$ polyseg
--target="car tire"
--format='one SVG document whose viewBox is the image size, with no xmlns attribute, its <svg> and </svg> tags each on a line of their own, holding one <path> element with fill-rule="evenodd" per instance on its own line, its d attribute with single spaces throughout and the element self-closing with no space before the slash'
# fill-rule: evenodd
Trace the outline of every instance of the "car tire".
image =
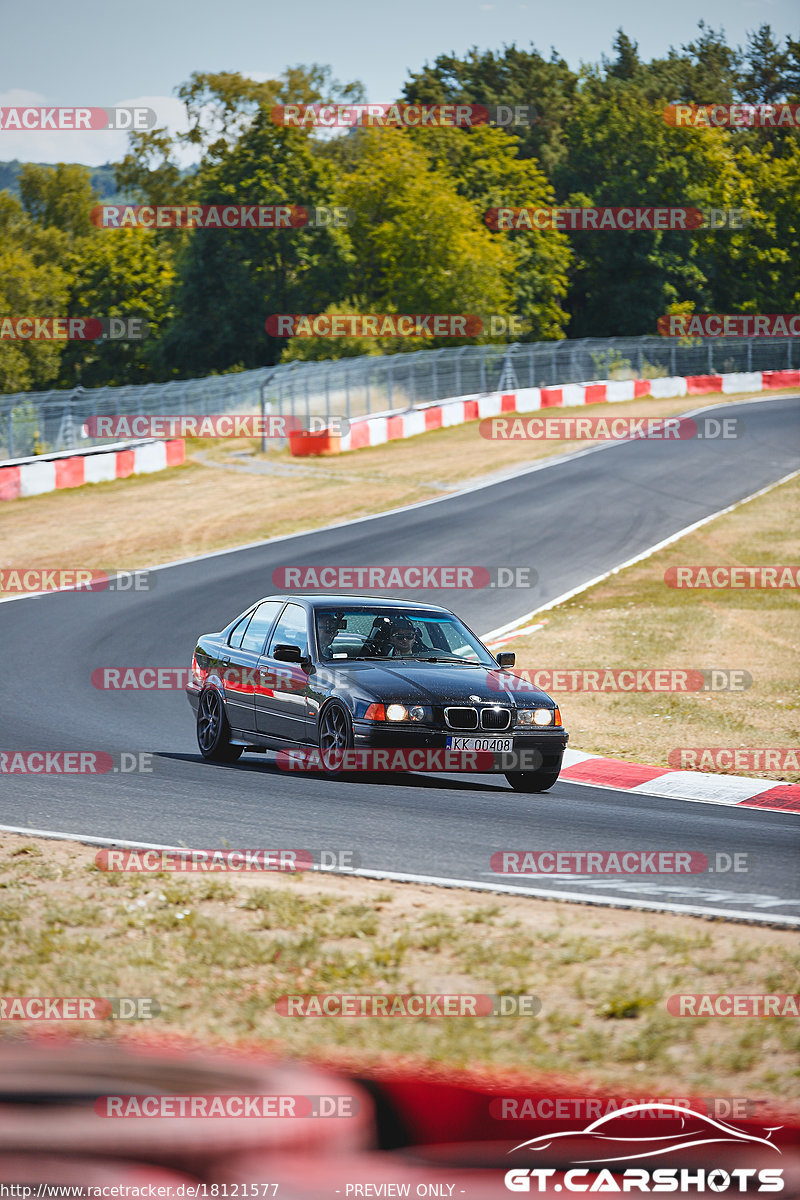
<svg viewBox="0 0 800 1200">
<path fill-rule="evenodd" d="M 354 744 L 353 730 L 349 712 L 345 706 L 333 700 L 320 711 L 319 722 L 318 746 L 322 763 L 321 773 L 327 778 L 334 779 L 342 778 L 346 773 L 339 767 L 326 765 L 326 756 L 351 750 Z"/>
<path fill-rule="evenodd" d="M 197 740 L 201 755 L 206 761 L 231 763 L 237 761 L 243 753 L 244 747 L 233 745 L 231 741 L 231 730 L 220 695 L 214 688 L 208 688 L 200 694 L 197 715 Z"/>
<path fill-rule="evenodd" d="M 515 791 L 527 793 L 538 793 L 546 791 L 554 785 L 558 778 L 560 772 L 560 768 L 541 768 L 535 771 L 515 772 L 506 772 L 506 778 L 511 786 Z"/>
</svg>

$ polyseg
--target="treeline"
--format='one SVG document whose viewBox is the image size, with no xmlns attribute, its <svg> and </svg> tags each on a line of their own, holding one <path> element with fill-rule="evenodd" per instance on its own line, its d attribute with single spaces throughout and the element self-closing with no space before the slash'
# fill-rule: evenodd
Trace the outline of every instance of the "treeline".
<svg viewBox="0 0 800 1200">
<path fill-rule="evenodd" d="M 293 359 L 413 350 L 443 342 L 388 339 L 277 339 L 266 335 L 264 320 L 272 313 L 497 313 L 522 317 L 528 340 L 655 333 L 657 317 L 668 312 L 797 312 L 800 301 L 800 131 L 796 128 L 674 128 L 664 120 L 665 105 L 800 102 L 800 40 L 779 41 L 764 24 L 741 50 L 701 22 L 695 41 L 647 64 L 621 30 L 608 57 L 575 73 L 555 52 L 546 60 L 534 49 L 473 50 L 462 59 L 445 54 L 408 78 L 401 100 L 429 104 L 533 105 L 540 119 L 528 126 L 406 129 L 351 129 L 343 137 L 274 123 L 274 105 L 364 102 L 361 84 L 339 84 L 325 67 L 291 68 L 279 79 L 258 83 L 235 73 L 197 73 L 178 90 L 189 115 L 190 131 L 173 140 L 163 128 L 132 135 L 129 152 L 115 168 L 118 191 L 152 205 L 201 204 L 347 206 L 352 223 L 283 230 L 98 229 L 89 218 L 98 200 L 87 167 L 22 165 L 17 180 L 19 195 L 0 190 L 0 315 L 139 316 L 152 330 L 145 342 L 91 344 L 0 341 L 0 391 L 137 383 L 245 369 Z M 686 205 L 743 212 L 736 228 L 639 232 L 492 231 L 483 218 L 488 208 L 571 206 Z M 196 148 L 200 165 L 189 175 L 178 166 L 180 143 Z"/>
</svg>

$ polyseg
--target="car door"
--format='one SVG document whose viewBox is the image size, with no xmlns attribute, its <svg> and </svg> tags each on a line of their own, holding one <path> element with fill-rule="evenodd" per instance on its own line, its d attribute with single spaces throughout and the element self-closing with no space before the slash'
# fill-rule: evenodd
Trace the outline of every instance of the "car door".
<svg viewBox="0 0 800 1200">
<path fill-rule="evenodd" d="M 288 601 L 271 634 L 266 651 L 259 661 L 259 686 L 256 691 L 255 702 L 256 730 L 262 734 L 296 746 L 306 741 L 308 694 L 307 675 L 298 664 L 276 660 L 273 655 L 275 647 L 283 644 L 297 647 L 303 656 L 308 654 L 309 640 L 308 613 L 302 605 Z"/>
<path fill-rule="evenodd" d="M 227 715 L 232 729 L 244 732 L 254 732 L 257 728 L 255 717 L 255 695 L 258 683 L 258 663 L 268 635 L 282 604 L 280 600 L 262 601 L 249 616 L 244 618 L 234 627 L 222 652 L 220 663 Z"/>
</svg>

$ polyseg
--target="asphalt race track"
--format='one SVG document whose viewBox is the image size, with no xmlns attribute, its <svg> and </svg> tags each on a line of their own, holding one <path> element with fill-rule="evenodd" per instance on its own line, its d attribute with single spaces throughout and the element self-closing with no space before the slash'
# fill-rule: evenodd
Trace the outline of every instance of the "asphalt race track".
<svg viewBox="0 0 800 1200">
<path fill-rule="evenodd" d="M 713 417 L 739 417 L 741 436 L 733 440 L 638 441 L 607 446 L 478 489 L 385 516 L 163 568 L 150 593 L 62 593 L 1 604 L 0 746 L 4 750 L 92 750 L 154 753 L 152 773 L 117 773 L 98 776 L 0 775 L 0 824 L 161 845 L 354 849 L 364 869 L 487 883 L 505 882 L 490 872 L 489 857 L 496 849 L 651 849 L 749 853 L 746 874 L 520 880 L 527 889 L 757 916 L 764 920 L 800 919 L 800 889 L 796 868 L 800 826 L 796 815 L 640 796 L 563 782 L 541 797 L 514 794 L 502 777 L 398 776 L 383 784 L 372 778 L 334 782 L 281 772 L 256 755 L 230 767 L 204 764 L 197 753 L 192 715 L 182 692 L 101 691 L 89 681 L 95 667 L 188 666 L 197 633 L 215 630 L 253 600 L 272 591 L 271 571 L 288 564 L 441 564 L 534 567 L 539 576 L 536 588 L 403 593 L 453 607 L 479 634 L 498 627 L 614 567 L 683 528 L 800 468 L 800 396 L 714 408 Z"/>
</svg>

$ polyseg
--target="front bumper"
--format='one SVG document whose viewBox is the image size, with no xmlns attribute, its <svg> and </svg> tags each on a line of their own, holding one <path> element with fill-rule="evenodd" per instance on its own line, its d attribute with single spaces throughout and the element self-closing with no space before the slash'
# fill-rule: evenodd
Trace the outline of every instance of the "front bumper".
<svg viewBox="0 0 800 1200">
<path fill-rule="evenodd" d="M 525 730 L 513 729 L 496 737 L 512 738 L 512 751 L 499 751 L 491 754 L 482 751 L 476 765 L 469 765 L 470 761 L 465 755 L 464 771 L 490 772 L 531 771 L 544 767 L 549 770 L 559 769 L 570 735 L 559 726 L 548 729 Z M 410 725 L 404 722 L 393 725 L 356 720 L 353 724 L 355 750 L 374 750 L 385 749 L 411 752 L 410 769 L 425 770 L 425 766 L 413 766 L 415 762 L 426 762 L 413 751 L 431 751 L 432 770 L 442 770 L 441 759 L 436 755 L 447 750 L 448 738 L 474 736 L 489 743 L 493 738 L 484 731 L 474 735 Z M 455 752 L 450 752 L 450 762 L 455 758 Z M 454 765 L 453 770 L 457 772 L 460 768 Z"/>
</svg>

